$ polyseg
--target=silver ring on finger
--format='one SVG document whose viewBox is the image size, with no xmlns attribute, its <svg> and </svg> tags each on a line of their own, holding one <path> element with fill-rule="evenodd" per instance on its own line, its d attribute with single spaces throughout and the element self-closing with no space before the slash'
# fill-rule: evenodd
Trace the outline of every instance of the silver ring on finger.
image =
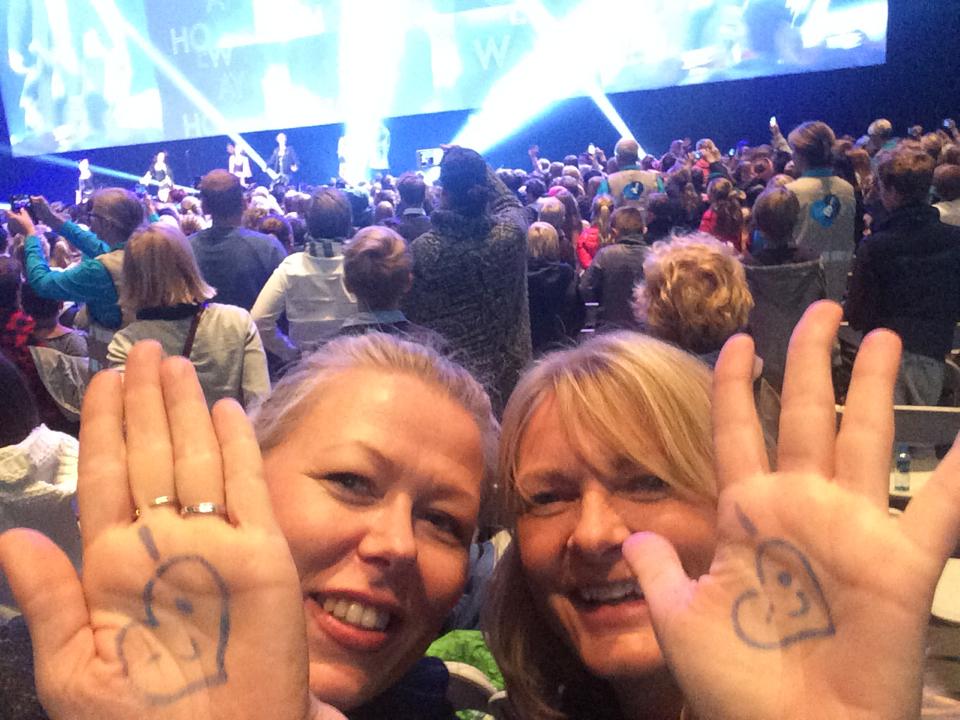
<svg viewBox="0 0 960 720">
<path fill-rule="evenodd" d="M 154 498 L 147 503 L 147 508 L 154 508 L 166 506 L 172 506 L 179 507 L 179 500 L 175 497 L 166 495 L 162 495 Z M 139 517 L 143 514 L 139 507 L 135 510 L 136 517 Z"/>
<path fill-rule="evenodd" d="M 181 508 L 180 513 L 182 517 L 199 516 L 207 516 L 211 515 L 227 519 L 228 515 L 226 505 L 212 502 L 202 502 L 195 504 L 185 506 Z"/>
</svg>

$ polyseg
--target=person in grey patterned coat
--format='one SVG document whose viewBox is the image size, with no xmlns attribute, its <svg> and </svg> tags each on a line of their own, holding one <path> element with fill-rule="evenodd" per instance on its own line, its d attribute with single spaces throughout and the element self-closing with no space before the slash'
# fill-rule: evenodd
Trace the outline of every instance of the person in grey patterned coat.
<svg viewBox="0 0 960 720">
<path fill-rule="evenodd" d="M 532 352 L 526 278 L 526 217 L 517 198 L 495 175 L 476 151 L 454 146 L 446 151 L 441 164 L 441 207 L 431 214 L 432 229 L 409 244 L 414 258 L 413 286 L 402 302 L 402 310 L 411 321 L 440 333 L 448 341 L 450 354 L 469 369 L 486 386 L 499 413 L 526 365 L 531 361 Z"/>
</svg>

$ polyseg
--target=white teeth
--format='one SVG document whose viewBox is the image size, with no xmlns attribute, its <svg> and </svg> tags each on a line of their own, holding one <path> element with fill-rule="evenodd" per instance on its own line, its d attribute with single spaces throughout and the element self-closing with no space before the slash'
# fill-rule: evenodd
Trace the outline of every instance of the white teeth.
<svg viewBox="0 0 960 720">
<path fill-rule="evenodd" d="M 613 602 L 631 596 L 643 597 L 643 593 L 636 581 L 626 581 L 599 586 L 581 587 L 577 591 L 582 599 L 589 602 Z"/>
<path fill-rule="evenodd" d="M 344 599 L 335 599 L 327 597 L 323 602 L 323 609 L 327 612 L 343 622 L 366 629 L 371 629 L 381 631 L 386 628 L 390 620 L 390 613 L 372 606 Z"/>
</svg>

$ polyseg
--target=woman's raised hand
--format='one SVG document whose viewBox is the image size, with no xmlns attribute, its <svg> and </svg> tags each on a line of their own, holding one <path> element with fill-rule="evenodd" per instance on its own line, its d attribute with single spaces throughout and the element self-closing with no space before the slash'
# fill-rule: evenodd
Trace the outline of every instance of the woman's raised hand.
<svg viewBox="0 0 960 720">
<path fill-rule="evenodd" d="M 898 519 L 888 514 L 888 491 L 893 432 L 892 391 L 899 363 L 900 340 L 888 331 L 875 331 L 864 339 L 858 355 L 839 433 L 830 371 L 831 346 L 842 314 L 838 305 L 823 301 L 809 308 L 792 336 L 787 364 L 776 471 L 769 470 L 751 390 L 753 343 L 744 335 L 730 339 L 720 356 L 714 379 L 713 415 L 715 458 L 719 490 L 718 546 L 709 574 L 693 581 L 686 577 L 671 545 L 649 532 L 632 536 L 623 548 L 647 598 L 661 648 L 688 701 L 701 718 L 781 718 L 917 718 L 920 708 L 924 638 L 935 586 L 960 529 L 960 450 L 956 445 Z"/>
<path fill-rule="evenodd" d="M 84 568 L 81 582 L 63 553 L 41 534 L 18 529 L 0 536 L 0 560 L 29 625 L 34 647 L 38 693 L 50 717 L 106 720 L 138 718 L 206 719 L 327 717 L 329 711 L 310 700 L 303 609 L 297 574 L 284 538 L 275 522 L 262 475 L 260 454 L 252 429 L 238 403 L 221 400 L 209 415 L 192 365 L 184 358 L 161 359 L 161 348 L 156 342 L 142 342 L 131 350 L 124 378 L 112 370 L 97 374 L 89 387 L 82 411 L 79 492 Z"/>
</svg>

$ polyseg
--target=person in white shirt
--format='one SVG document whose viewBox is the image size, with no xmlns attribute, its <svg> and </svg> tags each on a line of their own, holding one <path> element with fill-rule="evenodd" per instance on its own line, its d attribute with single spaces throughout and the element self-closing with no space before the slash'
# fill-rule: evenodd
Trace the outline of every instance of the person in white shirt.
<svg viewBox="0 0 960 720">
<path fill-rule="evenodd" d="M 336 334 L 343 321 L 356 313 L 356 298 L 347 290 L 343 269 L 343 241 L 352 234 L 352 213 L 349 202 L 341 191 L 329 188 L 320 188 L 312 195 L 306 214 L 308 233 L 305 251 L 291 254 L 278 266 L 264 286 L 251 311 L 267 351 L 284 361 L 292 361 L 304 349 L 321 343 Z M 289 334 L 285 334 L 276 323 L 284 310 L 289 324 Z"/>
<path fill-rule="evenodd" d="M 75 506 L 77 471 L 78 441 L 69 435 L 52 430 L 40 422 L 38 411 L 26 379 L 13 363 L 0 352 L 0 397 L 5 398 L 0 405 L 0 532 L 19 527 L 31 528 L 43 532 L 61 548 L 76 568 L 80 568 L 81 542 Z M 4 576 L 0 571 L 0 618 L 16 611 L 16 606 Z"/>
</svg>

